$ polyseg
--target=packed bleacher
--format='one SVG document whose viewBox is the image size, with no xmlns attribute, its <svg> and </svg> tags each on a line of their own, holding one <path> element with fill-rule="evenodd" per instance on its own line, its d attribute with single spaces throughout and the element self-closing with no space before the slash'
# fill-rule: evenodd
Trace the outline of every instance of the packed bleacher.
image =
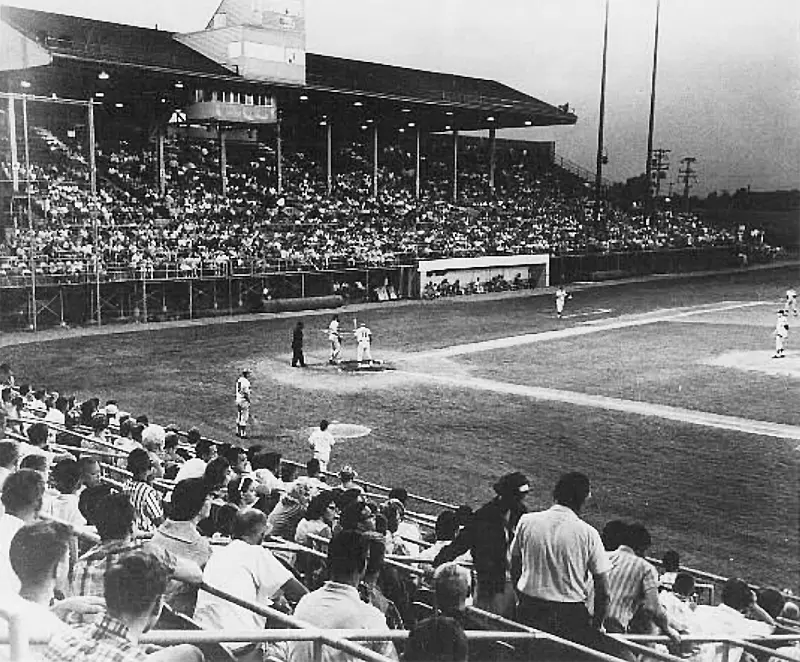
<svg viewBox="0 0 800 662">
<path fill-rule="evenodd" d="M 608 521 L 600 533 L 579 517 L 592 489 L 587 475 L 565 473 L 554 487 L 552 508 L 528 512 L 528 479 L 518 471 L 499 477 L 493 486 L 496 497 L 475 509 L 412 495 L 413 485 L 388 489 L 361 479 L 350 465 L 327 471 L 335 443 L 324 420 L 309 440 L 309 457 L 304 464 L 290 461 L 261 443 L 243 447 L 207 439 L 196 427 L 185 432 L 121 410 L 122 403 L 91 398 L 83 402 L 45 388 L 17 383 L 10 365 L 3 362 L 0 457 L 0 640 L 0 659 L 11 659 L 20 644 L 10 631 L 20 627 L 35 638 L 30 659 L 95 662 L 141 660 L 464 660 L 685 659 L 700 662 L 800 660 L 800 626 L 797 602 L 783 590 L 753 587 L 740 578 L 719 578 L 681 566 L 679 553 L 669 549 L 660 562 L 646 557 L 654 542 L 643 524 L 619 520 Z M 175 630 L 193 644 L 176 644 Z M 302 637 L 289 634 L 283 628 L 300 628 Z"/>
<path fill-rule="evenodd" d="M 443 136 L 434 141 L 426 161 L 421 199 L 415 197 L 413 154 L 396 145 L 381 148 L 377 199 L 372 194 L 372 165 L 363 143 L 344 143 L 334 152 L 334 186 L 329 196 L 321 154 L 311 146 L 287 145 L 283 157 L 282 192 L 276 191 L 275 151 L 263 144 L 230 146 L 227 161 L 227 192 L 223 196 L 217 143 L 174 138 L 167 141 L 164 163 L 166 190 L 160 195 L 157 184 L 158 163 L 152 145 L 125 139 L 97 145 L 98 197 L 90 196 L 87 160 L 79 144 L 39 126 L 31 132 L 32 152 L 30 172 L 18 167 L 23 190 L 27 179 L 32 180 L 34 228 L 31 236 L 24 206 L 19 212 L 18 231 L 10 233 L 0 248 L 0 278 L 29 277 L 34 267 L 38 276 L 68 283 L 94 273 L 95 242 L 100 242 L 100 274 L 105 278 L 195 276 L 199 274 L 262 273 L 277 269 L 316 269 L 394 266 L 428 258 L 544 253 L 563 254 L 736 245 L 737 233 L 708 225 L 696 216 L 662 210 L 651 224 L 642 213 L 627 213 L 610 206 L 603 210 L 603 224 L 594 225 L 587 186 L 551 164 L 541 162 L 515 143 L 501 151 L 494 190 L 489 189 L 487 146 L 478 139 L 462 139 L 458 199 L 453 201 Z M 0 178 L 9 183 L 12 167 L 6 149 L 0 156 Z M 29 253 L 32 243 L 37 254 L 32 266 Z"/>
</svg>

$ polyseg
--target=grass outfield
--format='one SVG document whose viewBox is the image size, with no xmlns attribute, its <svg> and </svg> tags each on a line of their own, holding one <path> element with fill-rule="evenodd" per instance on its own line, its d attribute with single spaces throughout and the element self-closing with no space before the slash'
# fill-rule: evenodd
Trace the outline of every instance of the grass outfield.
<svg viewBox="0 0 800 662">
<path fill-rule="evenodd" d="M 386 484 L 404 484 L 419 493 L 476 506 L 492 495 L 489 486 L 502 472 L 520 469 L 529 475 L 533 486 L 529 507 L 548 507 L 551 487 L 562 470 L 584 470 L 593 480 L 595 498 L 585 517 L 599 527 L 616 516 L 642 520 L 652 531 L 656 556 L 668 548 L 678 549 L 688 565 L 800 590 L 799 570 L 797 442 L 730 432 L 630 414 L 531 399 L 438 384 L 402 371 L 406 354 L 470 342 L 568 328 L 582 323 L 670 308 L 731 301 L 777 302 L 789 283 L 797 285 L 800 275 L 795 268 L 684 280 L 663 280 L 577 291 L 566 312 L 575 317 L 554 320 L 551 297 L 465 298 L 382 307 L 357 312 L 375 332 L 375 356 L 397 360 L 400 371 L 376 375 L 341 374 L 325 367 L 327 315 L 305 315 L 307 355 L 313 365 L 304 371 L 288 368 L 290 332 L 297 318 L 266 316 L 255 321 L 62 339 L 3 348 L 2 358 L 11 362 L 18 377 L 68 393 L 118 399 L 123 409 L 187 427 L 197 425 L 211 437 L 233 441 L 233 383 L 242 365 L 254 367 L 255 440 L 299 460 L 308 452 L 291 433 L 316 423 L 320 417 L 371 427 L 370 436 L 341 442 L 333 451 L 333 466 L 352 463 L 363 476 Z M 798 425 L 798 380 L 707 365 L 703 361 L 733 348 L 770 351 L 774 309 L 766 306 L 617 330 L 426 362 L 422 372 L 472 375 L 504 381 L 610 395 Z M 351 327 L 353 312 L 341 313 L 344 327 Z M 355 353 L 352 341 L 345 346 L 348 355 Z"/>
</svg>

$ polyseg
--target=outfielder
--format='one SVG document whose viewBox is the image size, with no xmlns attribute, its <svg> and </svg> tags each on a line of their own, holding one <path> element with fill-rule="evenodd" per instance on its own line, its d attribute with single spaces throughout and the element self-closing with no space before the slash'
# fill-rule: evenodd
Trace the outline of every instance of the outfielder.
<svg viewBox="0 0 800 662">
<path fill-rule="evenodd" d="M 331 347 L 329 364 L 335 364 L 339 362 L 341 351 L 341 339 L 339 329 L 339 320 L 338 315 L 334 315 L 328 327 L 328 337 Z"/>
<path fill-rule="evenodd" d="M 237 428 L 236 435 L 241 438 L 247 438 L 247 428 L 249 421 L 250 413 L 251 391 L 251 384 L 249 379 L 250 373 L 250 369 L 244 369 L 241 374 L 236 383 L 236 395 L 237 417 L 236 424 Z"/>
<path fill-rule="evenodd" d="M 372 332 L 363 321 L 359 326 L 354 332 L 357 343 L 357 360 L 360 364 L 365 360 L 372 364 L 371 347 Z"/>
<path fill-rule="evenodd" d="M 567 299 L 571 298 L 571 294 L 566 291 L 563 286 L 560 285 L 557 290 L 555 294 L 555 299 L 557 315 L 558 319 L 562 318 L 565 302 Z"/>
<path fill-rule="evenodd" d="M 790 310 L 795 317 L 799 315 L 797 303 L 797 293 L 794 287 L 786 290 L 786 296 L 785 311 L 788 317 Z"/>
<path fill-rule="evenodd" d="M 772 358 L 785 358 L 784 344 L 788 338 L 789 330 L 788 316 L 785 310 L 780 310 L 779 309 L 774 333 L 775 337 L 775 353 Z"/>
</svg>

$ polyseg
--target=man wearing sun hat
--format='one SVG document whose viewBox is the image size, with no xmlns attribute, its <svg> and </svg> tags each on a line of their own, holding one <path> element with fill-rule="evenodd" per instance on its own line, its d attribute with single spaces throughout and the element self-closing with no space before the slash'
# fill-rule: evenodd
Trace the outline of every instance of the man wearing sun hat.
<svg viewBox="0 0 800 662">
<path fill-rule="evenodd" d="M 508 559 L 508 552 L 517 523 L 526 510 L 523 501 L 530 489 L 527 477 L 518 471 L 503 475 L 493 486 L 496 497 L 477 510 L 470 521 L 461 531 L 452 542 L 441 550 L 434 560 L 435 566 L 451 561 L 471 550 L 477 577 L 476 606 L 506 617 L 514 617 L 515 597 Z"/>
</svg>

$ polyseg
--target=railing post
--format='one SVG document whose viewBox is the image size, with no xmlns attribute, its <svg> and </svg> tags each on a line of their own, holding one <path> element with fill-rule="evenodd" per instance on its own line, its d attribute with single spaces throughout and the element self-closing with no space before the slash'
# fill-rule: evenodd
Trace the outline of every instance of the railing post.
<svg viewBox="0 0 800 662">
<path fill-rule="evenodd" d="M 323 653 L 322 649 L 323 645 L 321 638 L 315 638 L 313 641 L 313 647 L 312 658 L 314 662 L 322 662 L 323 657 Z M 727 662 L 727 660 L 723 661 Z"/>
</svg>

